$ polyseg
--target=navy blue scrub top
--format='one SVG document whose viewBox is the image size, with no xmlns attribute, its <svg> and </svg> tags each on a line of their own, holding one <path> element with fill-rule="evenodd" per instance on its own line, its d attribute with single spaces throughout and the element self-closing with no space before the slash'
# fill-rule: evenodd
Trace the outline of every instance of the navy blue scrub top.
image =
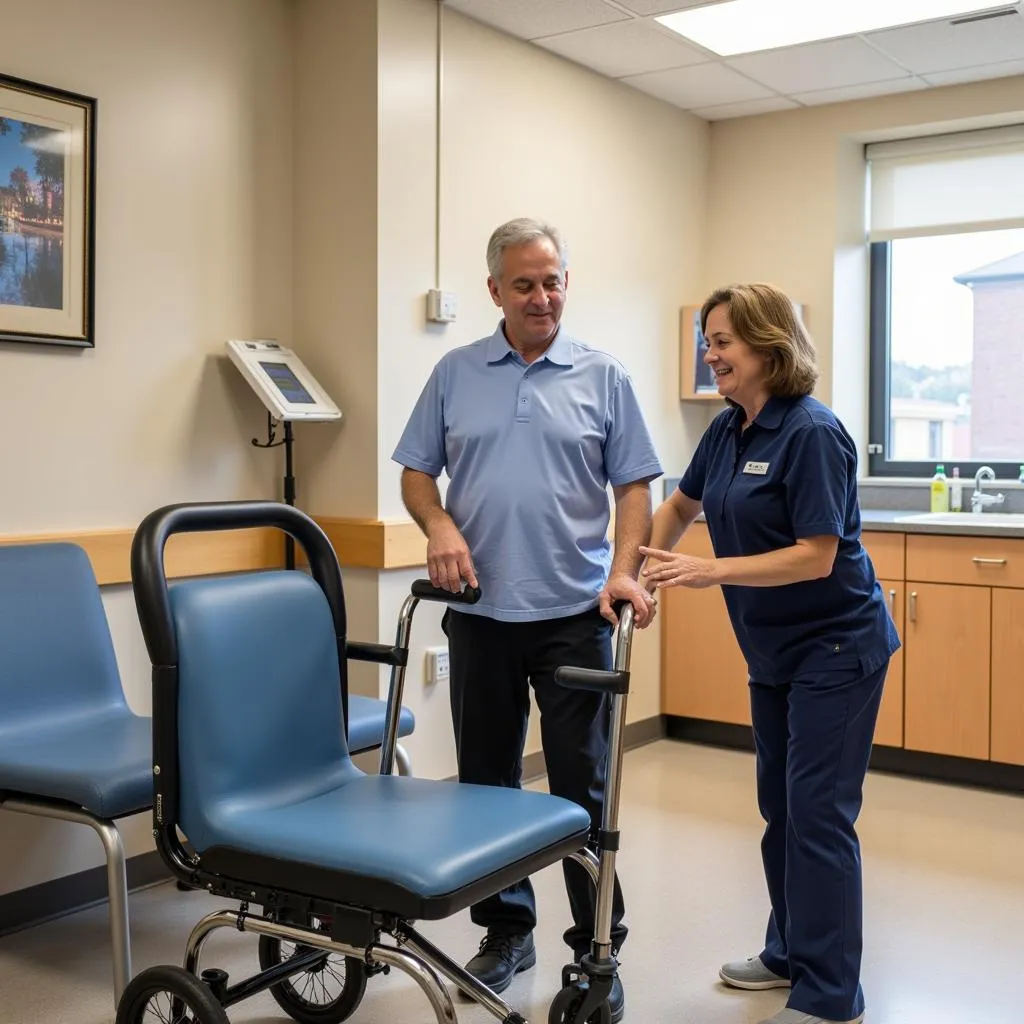
<svg viewBox="0 0 1024 1024">
<path fill-rule="evenodd" d="M 840 538 L 832 572 L 827 578 L 769 587 L 722 585 L 730 617 L 753 682 L 778 684 L 832 670 L 875 672 L 900 646 L 871 563 L 862 543 L 856 483 L 856 445 L 831 410 L 810 396 L 789 399 L 772 397 L 744 432 L 744 410 L 733 406 L 716 417 L 705 433 L 678 487 L 684 494 L 702 504 L 716 557 L 751 556 L 795 545 L 797 539 L 828 535 Z"/>
</svg>

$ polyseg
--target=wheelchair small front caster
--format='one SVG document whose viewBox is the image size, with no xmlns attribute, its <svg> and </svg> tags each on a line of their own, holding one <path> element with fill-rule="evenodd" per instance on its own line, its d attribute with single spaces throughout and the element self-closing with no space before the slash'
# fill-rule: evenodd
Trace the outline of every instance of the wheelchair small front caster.
<svg viewBox="0 0 1024 1024">
<path fill-rule="evenodd" d="M 588 1012 L 584 1005 L 590 992 L 588 982 L 577 981 L 561 989 L 551 1004 L 548 1020 L 549 1024 L 611 1024 L 611 1011 L 607 1001 L 602 1002 L 585 1017 L 581 1014 Z"/>
<path fill-rule="evenodd" d="M 205 983 L 181 967 L 168 965 L 151 967 L 141 972 L 128 984 L 118 1004 L 115 1024 L 148 1024 L 151 1020 L 168 1021 L 174 1024 L 229 1024 L 228 1018 L 220 1002 Z"/>
<path fill-rule="evenodd" d="M 349 1018 L 359 1005 L 365 993 L 367 982 L 367 967 L 361 960 L 325 951 L 322 958 L 303 972 L 270 987 L 271 994 L 280 1007 L 298 1024 L 339 1024 Z M 310 947 L 281 940 L 275 937 L 264 935 L 259 938 L 258 954 L 261 970 L 266 970 L 300 953 L 308 952 Z M 320 930 L 327 930 L 316 918 L 307 918 L 306 925 Z M 284 920 L 288 920 L 292 915 L 284 915 Z"/>
</svg>

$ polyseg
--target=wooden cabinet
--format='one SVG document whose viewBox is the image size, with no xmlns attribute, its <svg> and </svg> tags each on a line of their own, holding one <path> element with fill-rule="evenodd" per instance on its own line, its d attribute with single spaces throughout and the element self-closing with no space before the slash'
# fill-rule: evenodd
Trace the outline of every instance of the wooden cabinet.
<svg viewBox="0 0 1024 1024">
<path fill-rule="evenodd" d="M 991 760 L 1010 764 L 1024 765 L 1024 629 L 1020 625 L 1024 620 L 1024 589 L 993 588 L 992 593 L 991 696 Z"/>
<path fill-rule="evenodd" d="M 863 539 L 903 645 L 890 664 L 875 734 L 877 744 L 942 755 L 1024 765 L 1024 629 L 1018 625 L 1024 620 L 1024 538 L 867 531 Z M 720 588 L 696 591 L 676 587 L 663 595 L 663 709 L 671 715 L 745 725 L 750 721 L 746 666 L 732 632 Z M 706 526 L 695 523 L 678 548 L 704 558 L 712 555 Z"/>
<path fill-rule="evenodd" d="M 904 653 L 902 648 L 891 658 L 885 682 L 874 739 L 877 744 L 902 748 L 904 740 Z M 902 580 L 884 580 L 879 580 L 886 603 L 902 642 L 905 644 L 904 615 L 904 584 Z"/>
<path fill-rule="evenodd" d="M 662 605 L 663 709 L 666 714 L 749 726 L 750 716 L 747 665 L 738 647 L 720 587 L 698 590 L 676 587 L 663 592 L 660 599 Z M 714 556 L 705 524 L 695 523 L 674 550 L 706 558 Z"/>
<path fill-rule="evenodd" d="M 908 581 L 906 586 L 904 678 L 905 696 L 905 745 L 907 749 L 986 760 L 989 756 L 991 594 L 989 588 Z"/>
</svg>

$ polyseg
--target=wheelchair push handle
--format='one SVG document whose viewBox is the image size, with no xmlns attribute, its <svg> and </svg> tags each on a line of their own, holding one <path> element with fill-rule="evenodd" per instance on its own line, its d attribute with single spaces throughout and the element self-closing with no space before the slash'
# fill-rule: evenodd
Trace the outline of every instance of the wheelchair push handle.
<svg viewBox="0 0 1024 1024">
<path fill-rule="evenodd" d="M 420 600 L 427 600 L 452 603 L 475 604 L 481 599 L 481 588 L 467 585 L 458 593 L 434 586 L 429 579 L 420 579 L 413 583 L 411 589 L 412 596 Z"/>
</svg>

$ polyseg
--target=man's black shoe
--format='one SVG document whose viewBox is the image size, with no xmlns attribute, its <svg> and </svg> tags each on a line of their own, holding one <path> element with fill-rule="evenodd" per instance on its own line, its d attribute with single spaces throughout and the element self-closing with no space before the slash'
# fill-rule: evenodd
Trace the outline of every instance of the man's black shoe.
<svg viewBox="0 0 1024 1024">
<path fill-rule="evenodd" d="M 466 971 L 497 994 L 505 990 L 510 984 L 516 974 L 534 966 L 536 962 L 536 952 L 532 933 L 523 935 L 488 934 L 482 941 L 477 955 L 466 964 Z"/>
</svg>

